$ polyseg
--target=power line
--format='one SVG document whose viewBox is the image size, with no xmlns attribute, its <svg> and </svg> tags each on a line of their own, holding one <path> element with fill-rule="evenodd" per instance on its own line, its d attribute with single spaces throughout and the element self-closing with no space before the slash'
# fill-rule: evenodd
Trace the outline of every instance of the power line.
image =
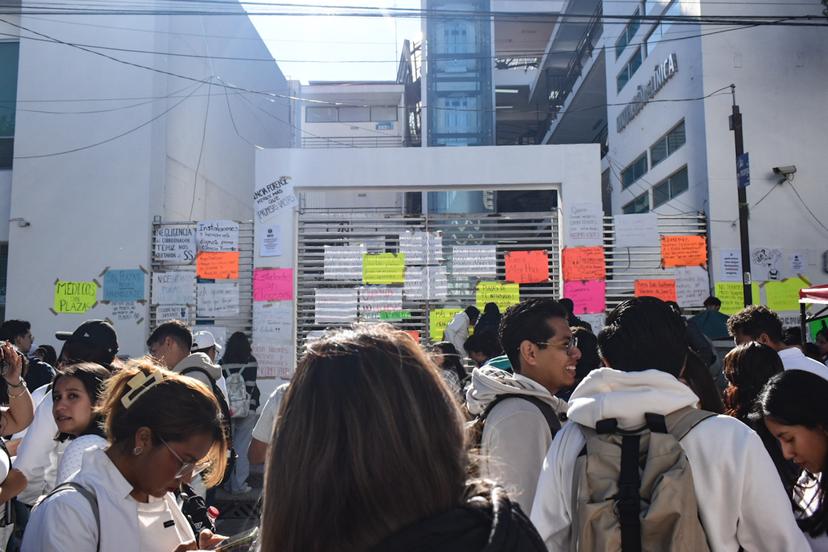
<svg viewBox="0 0 828 552">
<path fill-rule="evenodd" d="M 202 160 L 206 139 L 208 122 L 209 118 L 211 99 L 211 94 L 212 88 L 208 86 L 208 93 L 203 121 L 202 132 L 198 156 L 194 174 L 193 190 L 191 204 L 189 215 L 189 219 L 192 220 L 193 211 L 195 202 L 198 182 L 198 175 Z M 209 80 L 212 80 L 212 75 Z"/>
<path fill-rule="evenodd" d="M 828 227 L 820 221 L 818 217 L 814 213 L 803 199 L 793 184 L 792 180 L 788 180 L 789 183 L 792 190 L 803 206 L 806 210 L 811 216 L 814 220 L 823 230 L 828 231 Z"/>
</svg>

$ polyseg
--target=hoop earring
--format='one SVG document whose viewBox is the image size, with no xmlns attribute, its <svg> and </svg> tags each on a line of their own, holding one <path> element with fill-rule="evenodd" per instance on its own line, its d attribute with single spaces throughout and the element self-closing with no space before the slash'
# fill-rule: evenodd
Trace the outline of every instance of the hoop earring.
<svg viewBox="0 0 828 552">
<path fill-rule="evenodd" d="M 142 447 L 136 447 L 133 449 L 133 453 L 135 456 L 139 456 L 142 452 L 143 451 Z"/>
</svg>

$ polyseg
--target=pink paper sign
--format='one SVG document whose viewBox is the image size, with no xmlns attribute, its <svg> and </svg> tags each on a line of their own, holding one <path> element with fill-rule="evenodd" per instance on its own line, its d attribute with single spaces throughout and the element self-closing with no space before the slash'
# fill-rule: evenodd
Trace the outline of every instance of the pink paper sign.
<svg viewBox="0 0 828 552">
<path fill-rule="evenodd" d="M 254 269 L 253 290 L 254 301 L 281 301 L 293 299 L 293 269 L 289 268 L 285 269 Z"/>
<path fill-rule="evenodd" d="M 606 283 L 602 280 L 591 280 L 587 281 L 568 281 L 564 283 L 564 296 L 572 300 L 574 304 L 574 314 L 599 313 L 604 313 L 606 306 L 605 298 L 606 290 Z"/>
</svg>

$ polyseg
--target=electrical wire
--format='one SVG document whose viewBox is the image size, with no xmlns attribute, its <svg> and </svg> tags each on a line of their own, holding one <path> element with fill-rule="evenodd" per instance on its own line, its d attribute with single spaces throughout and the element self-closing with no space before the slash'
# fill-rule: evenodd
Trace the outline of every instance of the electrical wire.
<svg viewBox="0 0 828 552">
<path fill-rule="evenodd" d="M 791 189 L 799 200 L 805 209 L 811 216 L 818 225 L 824 230 L 828 232 L 828 227 L 820 221 L 818 217 L 814 213 L 803 199 L 795 187 L 792 180 L 788 179 Z"/>
<path fill-rule="evenodd" d="M 212 88 L 208 86 L 208 94 L 206 104 L 202 129 L 202 133 L 197 161 L 194 174 L 193 190 L 189 215 L 189 220 L 193 220 L 192 219 L 198 184 L 198 175 L 202 160 L 207 133 L 207 127 L 209 118 L 211 99 L 211 94 Z M 209 80 L 212 80 L 212 75 Z"/>
</svg>

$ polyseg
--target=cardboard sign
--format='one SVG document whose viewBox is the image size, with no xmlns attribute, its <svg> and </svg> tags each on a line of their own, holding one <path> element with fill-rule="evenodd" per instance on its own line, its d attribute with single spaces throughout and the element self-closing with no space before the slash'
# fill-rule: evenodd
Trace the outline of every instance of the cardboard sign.
<svg viewBox="0 0 828 552">
<path fill-rule="evenodd" d="M 637 297 L 645 297 L 643 296 L 655 297 L 664 301 L 677 301 L 676 282 L 674 279 L 647 279 L 645 280 L 636 280 L 634 294 Z"/>
<path fill-rule="evenodd" d="M 768 308 L 777 312 L 786 311 L 795 311 L 799 310 L 799 290 L 805 288 L 809 288 L 809 283 L 803 279 L 799 278 L 790 278 L 780 282 L 768 282 L 765 286 L 766 299 Z"/>
<path fill-rule="evenodd" d="M 174 271 L 170 272 L 153 272 L 152 298 L 151 303 L 158 305 L 191 305 L 195 304 L 195 276 L 193 272 L 187 271 Z"/>
<path fill-rule="evenodd" d="M 717 282 L 715 285 L 715 295 L 722 303 L 720 310 L 721 313 L 730 315 L 740 311 L 744 308 L 744 288 L 742 283 L 732 282 Z M 758 284 L 752 283 L 752 290 L 753 304 L 760 304 L 760 290 Z"/>
<path fill-rule="evenodd" d="M 606 275 L 604 251 L 602 247 L 580 247 L 578 248 L 565 248 L 563 251 L 563 275 L 565 281 L 571 281 L 580 280 L 584 281 L 595 280 L 604 280 Z"/>
<path fill-rule="evenodd" d="M 549 278 L 549 259 L 546 251 L 535 250 L 537 251 L 511 251 L 506 254 L 505 259 L 505 280 L 509 282 L 522 283 L 538 283 L 547 281 Z"/>
<path fill-rule="evenodd" d="M 363 283 L 368 284 L 387 284 L 404 283 L 405 261 L 405 254 L 384 253 L 379 254 L 366 254 L 363 256 L 362 277 Z"/>
<path fill-rule="evenodd" d="M 186 225 L 165 225 L 157 228 L 155 234 L 154 256 L 157 261 L 163 264 L 190 264 L 195 260 L 196 250 L 195 236 L 196 232 L 195 227 Z"/>
<path fill-rule="evenodd" d="M 139 269 L 127 269 L 125 270 L 107 270 L 103 278 L 103 300 L 113 302 L 132 302 L 144 299 L 145 273 Z"/>
<path fill-rule="evenodd" d="M 664 268 L 686 266 L 703 266 L 707 264 L 707 242 L 705 236 L 680 235 L 670 235 L 661 237 L 661 251 Z"/>
<path fill-rule="evenodd" d="M 55 281 L 53 309 L 56 313 L 84 313 L 94 307 L 97 302 L 97 293 L 98 285 L 93 281 L 59 281 Z"/>
<path fill-rule="evenodd" d="M 285 269 L 274 268 L 270 269 L 254 269 L 253 290 L 254 301 L 288 301 L 293 299 L 293 268 L 287 268 Z"/>
<path fill-rule="evenodd" d="M 502 313 L 510 306 L 520 302 L 519 284 L 515 283 L 491 282 L 478 282 L 476 293 L 476 306 L 482 312 L 486 304 L 491 302 L 496 304 Z"/>
<path fill-rule="evenodd" d="M 294 192 L 294 188 L 290 177 L 283 176 L 270 183 L 256 190 L 253 196 L 254 204 L 254 208 L 258 222 L 264 222 L 276 215 L 280 210 L 296 205 L 297 201 Z"/>
<path fill-rule="evenodd" d="M 564 297 L 571 299 L 574 304 L 574 314 L 580 315 L 581 314 L 603 313 L 606 309 L 606 282 L 602 280 L 593 280 L 591 281 L 572 281 L 564 283 Z"/>
<path fill-rule="evenodd" d="M 215 220 L 213 221 L 201 221 L 197 223 L 196 232 L 196 244 L 199 251 L 223 252 L 238 251 L 239 228 L 239 224 L 231 220 Z"/>
<path fill-rule="evenodd" d="M 200 252 L 197 256 L 196 269 L 197 277 L 205 279 L 238 279 L 239 275 L 239 259 L 240 253 L 237 251 L 233 252 Z"/>
<path fill-rule="evenodd" d="M 435 343 L 443 340 L 445 329 L 452 320 L 455 315 L 463 310 L 459 308 L 444 308 L 440 309 L 434 309 L 429 312 L 429 332 L 430 340 Z"/>
</svg>

